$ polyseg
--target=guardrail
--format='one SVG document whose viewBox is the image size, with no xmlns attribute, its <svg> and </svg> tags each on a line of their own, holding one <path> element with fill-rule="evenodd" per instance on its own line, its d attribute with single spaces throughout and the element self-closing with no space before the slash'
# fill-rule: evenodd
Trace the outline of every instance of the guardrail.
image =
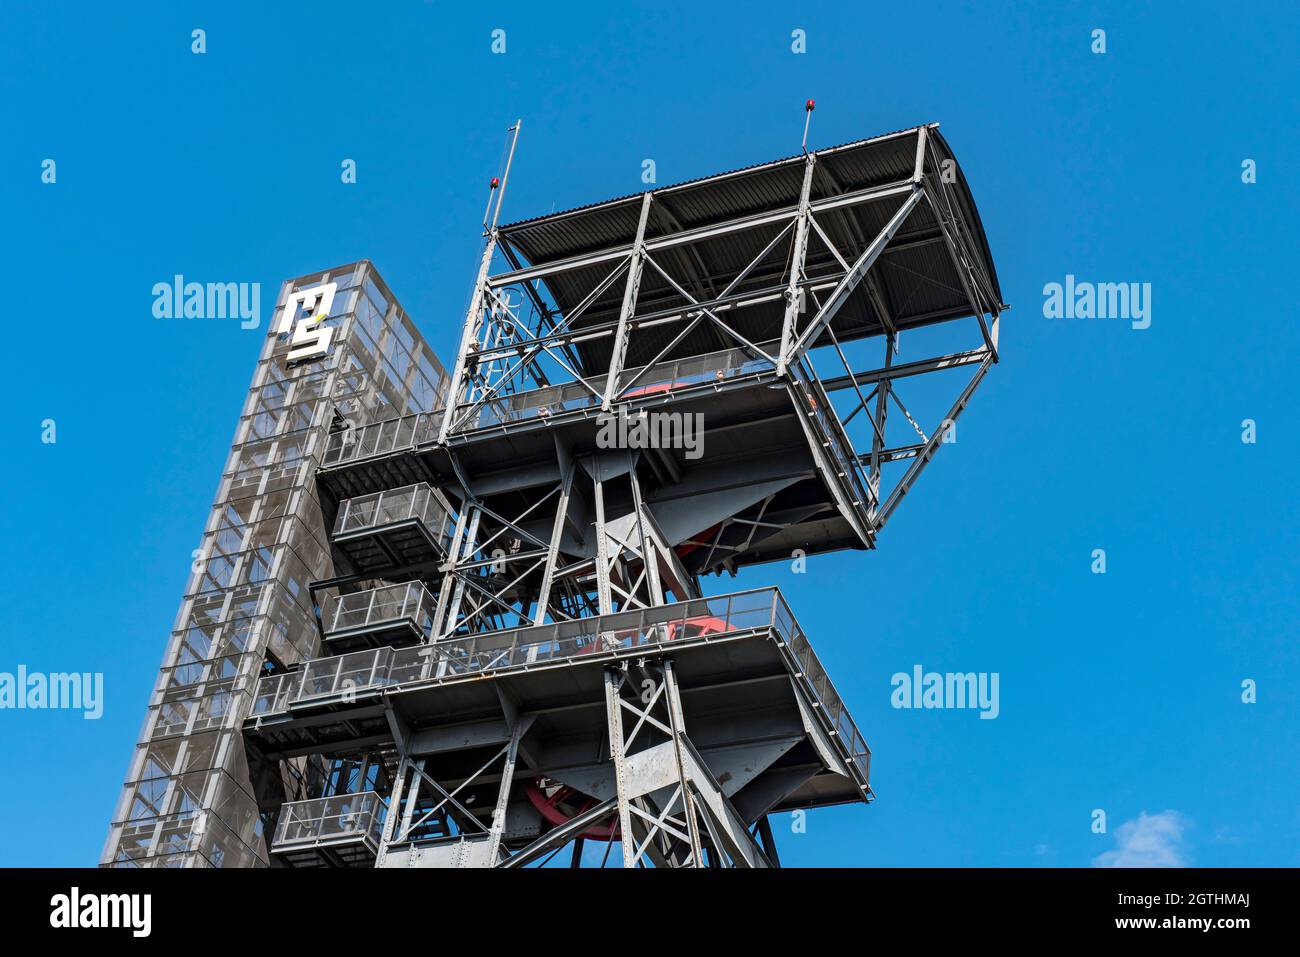
<svg viewBox="0 0 1300 957">
<path fill-rule="evenodd" d="M 387 807 L 383 798 L 374 791 L 366 791 L 288 803 L 282 806 L 272 845 L 277 849 L 357 838 L 372 841 L 377 848 Z"/>
<path fill-rule="evenodd" d="M 788 651 L 797 663 L 821 710 L 827 725 L 838 739 L 861 774 L 862 783 L 865 787 L 869 781 L 870 750 L 851 717 L 803 632 L 782 596 L 777 591 L 774 616 L 774 628 L 784 640 Z"/>
<path fill-rule="evenodd" d="M 871 492 L 859 459 L 853 452 L 853 445 L 835 411 L 828 394 L 820 382 L 801 358 L 795 367 L 799 380 L 796 384 L 805 390 L 806 408 L 810 419 L 822 434 L 825 445 L 834 459 L 856 501 L 870 510 L 878 506 L 877 497 Z"/>
<path fill-rule="evenodd" d="M 776 590 L 769 588 L 583 619 L 450 639 L 398 649 L 382 647 L 309 661 L 301 670 L 261 678 L 252 714 L 279 712 L 300 701 L 349 694 L 421 680 L 438 679 L 530 665 L 676 640 L 773 627 Z"/>
<path fill-rule="evenodd" d="M 453 422 L 455 431 L 471 431 L 537 418 L 544 418 L 573 410 L 601 405 L 606 381 L 603 375 L 591 379 L 540 388 L 512 395 L 479 400 L 459 406 Z M 723 381 L 734 376 L 774 368 L 770 360 L 756 358 L 739 348 L 624 370 L 622 380 L 625 384 L 614 401 L 621 402 L 653 395 L 662 395 L 692 386 Z"/>
<path fill-rule="evenodd" d="M 424 482 L 397 489 L 391 489 L 347 499 L 341 505 L 332 533 L 335 538 L 352 535 L 411 520 L 418 520 L 444 549 L 449 547 L 454 529 L 454 522 L 450 508 L 441 493 Z"/>
<path fill-rule="evenodd" d="M 417 413 L 373 423 L 357 428 L 332 433 L 328 438 L 322 460 L 322 467 L 329 467 L 411 448 L 436 441 L 443 413 L 439 410 L 432 413 Z"/>
<path fill-rule="evenodd" d="M 435 601 L 422 582 L 413 581 L 342 595 L 326 595 L 321 604 L 321 623 L 323 636 L 327 639 L 346 633 L 359 633 L 408 620 L 423 636 L 428 637 L 432 630 Z"/>
<path fill-rule="evenodd" d="M 453 431 L 460 432 L 484 429 L 601 405 L 605 380 L 602 376 L 458 404 L 453 420 Z M 626 401 L 774 368 L 771 361 L 755 357 L 739 348 L 629 369 L 623 374 L 626 385 L 616 401 Z M 427 413 L 416 413 L 330 434 L 322 459 L 322 467 L 328 468 L 437 442 L 444 410 Z"/>
<path fill-rule="evenodd" d="M 870 751 L 781 593 L 772 587 L 603 616 L 484 634 L 397 649 L 384 647 L 308 661 L 301 670 L 260 678 L 251 715 L 256 716 L 285 712 L 297 704 L 334 698 L 346 700 L 364 692 L 415 682 L 533 666 L 588 654 L 617 651 L 687 639 L 704 639 L 742 631 L 770 629 L 780 638 L 793 669 L 802 676 L 827 729 L 839 741 L 846 755 L 858 769 L 864 788 L 868 781 Z"/>
</svg>

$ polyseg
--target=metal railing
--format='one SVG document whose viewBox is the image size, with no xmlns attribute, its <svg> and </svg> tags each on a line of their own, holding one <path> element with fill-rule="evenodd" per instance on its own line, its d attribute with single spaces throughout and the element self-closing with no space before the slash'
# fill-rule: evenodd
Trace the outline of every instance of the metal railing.
<svg viewBox="0 0 1300 957">
<path fill-rule="evenodd" d="M 327 595 L 322 602 L 320 618 L 325 639 L 345 633 L 359 633 L 408 620 L 421 635 L 427 638 L 432 630 L 435 601 L 421 581 L 382 586 L 374 589 L 343 595 Z"/>
<path fill-rule="evenodd" d="M 444 550 L 449 548 L 454 530 L 454 521 L 450 508 L 441 492 L 423 482 L 402 488 L 386 490 L 345 500 L 341 506 L 332 534 L 336 538 L 417 519 Z"/>
<path fill-rule="evenodd" d="M 782 596 L 776 591 L 774 618 L 774 627 L 785 642 L 787 649 L 797 664 L 821 711 L 826 724 L 836 737 L 861 775 L 861 782 L 865 787 L 869 780 L 870 750 L 848 712 L 846 707 Z"/>
<path fill-rule="evenodd" d="M 770 588 L 607 615 L 457 638 L 399 649 L 384 647 L 308 661 L 301 670 L 260 678 L 252 714 L 279 712 L 300 701 L 349 694 L 421 680 L 448 678 L 609 652 L 688 638 L 701 639 L 754 629 L 773 628 L 776 590 Z"/>
<path fill-rule="evenodd" d="M 606 378 L 602 375 L 590 379 L 534 389 L 506 396 L 497 396 L 460 405 L 453 420 L 456 431 L 472 431 L 540 417 L 557 415 L 575 409 L 600 406 Z M 773 369 L 775 364 L 768 360 L 754 357 L 746 350 L 735 348 L 705 355 L 665 361 L 652 365 L 624 370 L 621 380 L 624 384 L 615 401 L 626 401 L 647 396 L 664 394 L 691 386 L 722 381 L 738 375 Z"/>
<path fill-rule="evenodd" d="M 459 405 L 453 420 L 457 432 L 489 428 L 599 405 L 604 379 L 567 383 Z M 619 402 L 771 369 L 770 361 L 751 357 L 745 350 L 735 349 L 660 363 L 650 368 L 628 369 Z M 429 413 L 419 413 L 330 434 L 321 464 L 326 468 L 436 443 L 444 411 Z M 849 493 L 867 511 L 878 505 L 850 439 L 834 411 L 828 394 L 802 359 L 795 365 L 800 386 L 805 392 L 807 413 L 832 457 Z"/>
<path fill-rule="evenodd" d="M 619 401 L 652 394 L 659 394 L 694 385 L 722 381 L 735 376 L 775 369 L 773 360 L 753 356 L 751 352 L 741 347 L 703 355 L 662 362 L 652 366 L 644 366 L 625 370 L 620 378 Z"/>
<path fill-rule="evenodd" d="M 602 376 L 458 404 L 453 420 L 455 432 L 474 431 L 601 405 L 605 381 Z M 746 350 L 738 348 L 626 370 L 623 377 L 625 385 L 617 401 L 625 401 L 775 368 L 770 360 L 754 357 Z M 327 468 L 436 443 L 444 413 L 442 409 L 429 413 L 417 413 L 333 433 L 328 438 L 321 465 Z"/>
<path fill-rule="evenodd" d="M 328 467 L 403 450 L 434 442 L 437 438 L 443 413 L 439 410 L 431 413 L 417 413 L 373 423 L 360 427 L 332 433 L 328 438 L 322 460 L 322 467 Z"/>
<path fill-rule="evenodd" d="M 858 768 L 864 787 L 868 780 L 870 751 L 779 590 L 772 587 L 584 619 L 464 637 L 398 649 L 382 647 L 307 662 L 301 670 L 261 678 L 252 711 L 253 716 L 284 712 L 297 703 L 335 698 L 350 699 L 363 692 L 415 682 L 534 666 L 558 660 L 689 640 L 706 641 L 738 632 L 769 629 L 780 639 L 795 671 L 801 674 L 828 731 L 838 739 L 846 757 Z"/>
<path fill-rule="evenodd" d="M 822 384 L 801 359 L 795 366 L 799 380 L 795 386 L 805 390 L 806 408 L 812 422 L 822 434 L 824 446 L 831 454 L 855 501 L 869 509 L 874 509 L 878 503 L 871 491 L 851 441 L 832 405 L 828 394 Z"/>
<path fill-rule="evenodd" d="M 276 849 L 327 842 L 343 841 L 349 838 L 365 839 L 378 846 L 387 806 L 383 798 L 374 791 L 340 794 L 323 798 L 287 803 L 282 806 L 278 823 L 272 843 Z"/>
</svg>

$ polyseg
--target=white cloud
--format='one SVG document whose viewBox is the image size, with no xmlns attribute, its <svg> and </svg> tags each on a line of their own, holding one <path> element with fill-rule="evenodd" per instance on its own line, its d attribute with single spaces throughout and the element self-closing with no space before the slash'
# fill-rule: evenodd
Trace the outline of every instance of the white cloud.
<svg viewBox="0 0 1300 957">
<path fill-rule="evenodd" d="M 1188 867 L 1188 857 L 1184 845 L 1183 835 L 1187 825 L 1186 819 L 1176 811 L 1168 810 L 1149 816 L 1144 810 L 1137 818 L 1121 824 L 1115 831 L 1117 849 L 1102 853 L 1092 861 L 1094 867 L 1117 868 L 1144 867 Z"/>
</svg>

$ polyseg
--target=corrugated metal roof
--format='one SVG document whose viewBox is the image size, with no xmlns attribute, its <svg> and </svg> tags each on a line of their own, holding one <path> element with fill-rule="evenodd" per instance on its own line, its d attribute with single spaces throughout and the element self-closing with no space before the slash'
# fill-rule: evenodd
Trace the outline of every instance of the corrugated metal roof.
<svg viewBox="0 0 1300 957">
<path fill-rule="evenodd" d="M 928 203 L 919 204 L 869 273 L 899 329 L 971 315 L 962 284 Z M 655 189 L 647 231 L 648 239 L 797 205 L 803 181 L 803 154 Z M 534 266 L 630 244 L 635 238 L 643 192 L 502 226 L 502 238 Z M 911 179 L 919 127 L 819 150 L 812 192 L 814 200 Z M 703 302 L 718 296 L 778 233 L 785 224 L 772 224 L 733 232 L 654 253 L 652 258 L 678 285 Z M 903 196 L 823 211 L 816 218 L 846 262 L 855 260 L 905 200 Z M 543 281 L 561 313 L 569 314 L 619 264 L 608 262 L 549 275 Z M 863 283 L 834 318 L 833 331 L 842 341 L 881 333 L 884 325 Z M 756 343 L 779 337 L 784 302 L 775 300 L 732 312 L 745 337 Z M 636 314 L 684 308 L 690 303 L 653 267 L 643 269 Z M 949 186 L 1000 299 L 995 270 L 973 199 L 959 165 L 955 182 Z M 757 269 L 736 285 L 734 293 L 752 292 L 781 284 L 791 245 L 783 240 Z M 569 327 L 577 331 L 616 320 L 624 286 L 617 280 Z M 737 345 L 709 323 L 704 323 L 674 348 L 667 358 L 679 358 Z M 628 364 L 649 361 L 681 330 L 668 327 L 640 329 L 629 341 Z M 832 253 L 814 231 L 805 261 L 809 278 L 832 274 L 840 268 Z M 592 340 L 579 348 L 587 373 L 607 367 L 611 342 L 608 338 Z M 953 158 L 945 139 L 931 125 L 927 141 L 937 160 Z"/>
<path fill-rule="evenodd" d="M 762 162 L 724 172 L 711 174 L 657 188 L 649 191 L 659 193 L 678 190 L 690 186 L 763 169 L 802 162 L 805 155 L 801 153 L 779 159 Z M 581 212 L 606 206 L 631 202 L 640 199 L 646 190 L 514 222 L 500 227 L 503 232 L 542 221 L 565 217 Z M 868 139 L 854 141 L 813 151 L 819 157 L 915 132 L 921 127 L 915 127 L 882 134 Z M 635 230 L 636 221 L 634 212 L 632 226 Z"/>
</svg>

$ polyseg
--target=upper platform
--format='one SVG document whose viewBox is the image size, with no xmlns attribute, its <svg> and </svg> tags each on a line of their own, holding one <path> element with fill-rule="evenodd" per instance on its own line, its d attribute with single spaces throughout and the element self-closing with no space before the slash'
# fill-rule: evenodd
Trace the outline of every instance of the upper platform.
<svg viewBox="0 0 1300 957">
<path fill-rule="evenodd" d="M 527 479 L 542 484 L 569 460 L 607 449 L 605 427 L 611 412 L 681 414 L 699 422 L 700 446 L 659 445 L 643 456 L 643 497 L 693 573 L 839 549 L 874 547 L 877 533 L 934 454 L 997 355 L 999 312 L 1005 308 L 989 247 L 964 174 L 936 125 L 927 125 L 490 229 L 444 408 L 333 435 L 322 459 L 321 480 L 341 498 L 417 482 L 460 485 L 470 497 L 513 495 Z M 685 552 L 706 531 L 725 551 Z M 528 498 L 491 503 L 495 512 L 536 504 Z M 906 332 L 909 350 L 903 361 L 898 340 Z"/>
<path fill-rule="evenodd" d="M 790 259 L 778 240 L 800 213 L 806 171 L 812 169 L 806 200 L 817 225 L 809 237 L 803 273 L 810 287 L 833 286 L 846 263 L 857 260 L 905 202 L 916 179 L 929 175 L 942 208 L 950 205 L 969 242 L 972 264 L 996 306 L 1003 302 L 996 272 L 970 186 L 935 123 L 655 189 L 643 233 L 645 252 L 664 267 L 641 272 L 635 313 L 662 318 L 689 305 L 683 290 L 702 303 L 725 289 L 727 311 L 744 308 L 743 335 L 756 344 L 780 338 L 785 307 L 781 293 Z M 623 283 L 612 282 L 587 302 L 620 257 L 628 255 L 637 241 L 643 192 L 510 224 L 500 228 L 500 241 L 519 267 L 490 277 L 493 288 L 539 279 L 560 315 L 568 317 L 586 305 L 565 327 L 573 332 L 593 331 L 618 319 L 624 293 Z M 814 344 L 829 344 L 831 329 L 840 342 L 972 316 L 959 264 L 950 253 L 936 208 L 921 203 L 881 253 L 873 274 L 873 290 L 861 285 L 848 298 Z M 652 362 L 678 331 L 665 323 L 656 333 L 644 328 L 628 341 L 627 366 Z M 582 340 L 575 345 L 583 376 L 608 370 L 613 339 L 606 336 Z M 720 336 L 705 322 L 669 350 L 667 358 L 701 355 L 719 349 Z M 774 252 L 746 271 L 776 241 Z"/>
</svg>

